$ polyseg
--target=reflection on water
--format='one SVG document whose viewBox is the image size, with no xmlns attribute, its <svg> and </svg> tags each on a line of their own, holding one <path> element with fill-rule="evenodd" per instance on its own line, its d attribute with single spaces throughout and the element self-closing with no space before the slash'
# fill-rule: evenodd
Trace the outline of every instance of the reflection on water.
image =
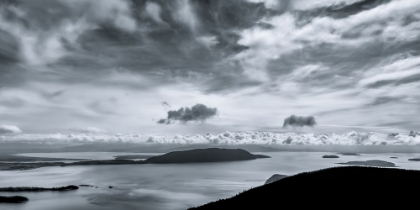
<svg viewBox="0 0 420 210">
<path fill-rule="evenodd" d="M 0 187 L 13 186 L 39 186 L 46 187 L 86 184 L 97 186 L 98 188 L 81 187 L 78 191 L 59 193 L 53 192 L 39 193 L 17 193 L 29 198 L 31 202 L 21 205 L 0 205 L 0 209 L 21 210 L 33 210 L 80 209 L 84 210 L 145 209 L 172 209 L 182 209 L 203 204 L 217 199 L 229 197 L 249 188 L 261 185 L 274 173 L 290 175 L 302 172 L 336 166 L 334 163 L 347 161 L 376 159 L 394 162 L 401 168 L 420 169 L 420 163 L 407 161 L 408 159 L 420 156 L 415 154 L 373 154 L 357 156 L 342 156 L 338 159 L 326 159 L 320 158 L 327 153 L 281 152 L 277 153 L 268 153 L 274 158 L 247 161 L 220 163 L 192 164 L 144 165 L 88 166 L 60 167 L 49 167 L 26 171 L 0 171 Z M 13 193 L 0 193 L 0 195 L 18 195 Z M 400 159 L 390 159 L 391 156 L 396 156 Z M 108 186 L 113 186 L 112 190 Z"/>
</svg>

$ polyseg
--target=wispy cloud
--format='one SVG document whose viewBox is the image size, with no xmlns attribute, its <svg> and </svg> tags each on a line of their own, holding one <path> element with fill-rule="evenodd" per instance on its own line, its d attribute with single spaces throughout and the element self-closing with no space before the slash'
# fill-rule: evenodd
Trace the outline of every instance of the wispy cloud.
<svg viewBox="0 0 420 210">
<path fill-rule="evenodd" d="M 94 127 L 88 127 L 84 128 L 75 128 L 70 130 L 75 131 L 80 133 L 95 134 L 105 134 L 109 132 L 106 130 Z"/>
<path fill-rule="evenodd" d="M 23 132 L 22 131 L 20 128 L 19 128 L 15 126 L 11 125 L 0 125 L 0 134 L 3 135 L 15 135 Z"/>
</svg>

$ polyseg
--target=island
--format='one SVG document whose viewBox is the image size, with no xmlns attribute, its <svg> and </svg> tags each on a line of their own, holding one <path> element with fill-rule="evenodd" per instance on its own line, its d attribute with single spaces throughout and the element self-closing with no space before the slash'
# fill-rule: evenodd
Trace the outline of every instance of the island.
<svg viewBox="0 0 420 210">
<path fill-rule="evenodd" d="M 285 175 L 275 174 L 271 176 L 265 183 L 265 184 L 269 184 L 280 180 L 288 176 Z"/>
<path fill-rule="evenodd" d="M 322 158 L 339 158 L 339 156 L 335 155 L 326 155 L 322 156 Z"/>
<path fill-rule="evenodd" d="M 414 189 L 418 189 L 420 185 L 419 179 L 420 175 L 420 171 L 389 168 L 384 168 L 353 166 L 341 167 L 330 168 L 312 172 L 306 172 L 291 176 L 269 184 L 260 186 L 243 192 L 231 198 L 223 199 L 190 209 L 191 210 L 216 210 L 249 209 L 274 210 L 291 208 L 296 209 L 335 209 L 345 207 L 351 209 L 355 209 L 371 207 L 377 209 L 381 208 L 386 209 L 393 205 L 397 205 L 402 208 L 407 208 L 418 205 L 417 194 L 407 192 L 407 188 Z"/>
<path fill-rule="evenodd" d="M 0 196 L 0 203 L 23 203 L 29 201 L 29 199 L 25 197 L 21 196 Z"/>
<path fill-rule="evenodd" d="M 345 152 L 343 153 L 338 153 L 339 155 L 348 156 L 360 156 L 360 154 L 356 153 L 352 153 L 346 152 L 348 153 Z"/>
<path fill-rule="evenodd" d="M 66 191 L 70 191 L 79 189 L 79 187 L 78 186 L 70 185 L 69 186 L 59 187 L 50 188 L 34 187 L 10 187 L 0 188 L 0 192 L 37 192 L 52 191 L 61 192 Z"/>
<path fill-rule="evenodd" d="M 346 165 L 363 166 L 367 166 L 384 167 L 397 167 L 394 163 L 380 160 L 369 160 L 365 161 L 351 161 L 343 163 L 338 163 L 336 164 Z"/>
<path fill-rule="evenodd" d="M 416 161 L 416 162 L 420 161 L 420 158 L 414 158 L 412 159 L 407 159 L 410 161 Z"/>
<path fill-rule="evenodd" d="M 199 149 L 184 151 L 178 151 L 172 152 L 162 155 L 149 158 L 144 161 L 148 163 L 159 164 L 184 163 L 191 163 L 214 162 L 237 161 L 248 160 L 253 160 L 261 158 L 270 158 L 269 156 L 261 155 L 255 155 L 241 149 L 227 149 L 211 148 L 206 149 Z"/>
</svg>

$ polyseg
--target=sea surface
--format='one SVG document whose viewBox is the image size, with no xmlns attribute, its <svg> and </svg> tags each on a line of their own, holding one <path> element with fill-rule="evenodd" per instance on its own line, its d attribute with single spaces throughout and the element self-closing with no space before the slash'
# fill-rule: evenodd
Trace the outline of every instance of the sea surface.
<svg viewBox="0 0 420 210">
<path fill-rule="evenodd" d="M 28 197 L 30 201 L 24 204 L 0 204 L 0 210 L 116 210 L 120 209 L 129 210 L 133 209 L 158 210 L 179 210 L 207 203 L 218 199 L 230 197 L 250 188 L 262 185 L 272 174 L 292 175 L 297 173 L 338 166 L 334 163 L 358 160 L 383 160 L 395 163 L 399 168 L 414 169 L 420 169 L 420 162 L 412 162 L 407 160 L 411 158 L 419 158 L 420 154 L 412 153 L 408 154 L 400 153 L 362 154 L 358 156 L 342 156 L 338 159 L 323 159 L 322 155 L 335 154 L 326 152 L 277 152 L 273 153 L 263 153 L 273 158 L 244 161 L 218 163 L 145 165 L 80 166 L 62 167 L 48 167 L 25 171 L 0 171 L 0 187 L 21 186 L 58 187 L 58 186 L 88 184 L 96 187 L 82 187 L 78 190 L 69 192 L 13 193 L 0 193 L 2 196 L 20 195 Z M 96 159 L 119 155 L 125 155 L 128 153 L 114 153 L 110 154 L 98 153 Z M 74 158 L 85 156 L 77 153 L 63 154 L 59 157 Z M 53 153 L 49 153 L 47 157 L 57 157 Z M 399 159 L 390 159 L 391 155 Z M 92 152 L 89 157 L 96 156 Z"/>
<path fill-rule="evenodd" d="M 16 155 L 23 156 L 31 157 L 48 158 L 56 158 L 71 159 L 78 160 L 76 159 L 91 160 L 108 160 L 113 159 L 117 156 L 128 156 L 133 155 L 144 156 L 148 156 L 152 157 L 153 156 L 160 155 L 163 153 L 133 153 L 111 152 L 62 152 L 60 153 L 24 153 L 18 154 Z M 74 161 L 66 161 L 69 162 L 76 162 Z"/>
</svg>

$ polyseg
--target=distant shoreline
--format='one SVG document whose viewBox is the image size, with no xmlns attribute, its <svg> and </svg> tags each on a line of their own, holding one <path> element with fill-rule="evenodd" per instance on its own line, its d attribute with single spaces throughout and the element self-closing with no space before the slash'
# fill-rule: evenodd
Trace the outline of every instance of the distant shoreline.
<svg viewBox="0 0 420 210">
<path fill-rule="evenodd" d="M 36 192 L 53 191 L 62 192 L 66 191 L 70 191 L 79 189 L 79 187 L 78 186 L 70 185 L 69 186 L 59 187 L 50 188 L 34 187 L 10 187 L 0 188 L 0 192 Z"/>
<path fill-rule="evenodd" d="M 15 163 L 0 163 L 0 170 L 6 171 L 21 170 L 29 170 L 43 167 L 58 166 L 64 167 L 67 166 L 96 165 L 130 165 L 153 164 L 187 163 L 206 162 L 216 162 L 239 161 L 252 160 L 262 158 L 271 158 L 268 156 L 256 154 L 258 155 L 251 154 L 247 151 L 239 149 L 228 149 L 210 148 L 208 149 L 202 149 L 178 151 L 170 152 L 166 154 L 151 157 L 145 160 L 138 160 L 122 159 L 116 158 L 112 160 L 93 160 L 79 161 L 70 163 L 60 162 L 46 162 L 24 163 L 19 162 Z"/>
</svg>

